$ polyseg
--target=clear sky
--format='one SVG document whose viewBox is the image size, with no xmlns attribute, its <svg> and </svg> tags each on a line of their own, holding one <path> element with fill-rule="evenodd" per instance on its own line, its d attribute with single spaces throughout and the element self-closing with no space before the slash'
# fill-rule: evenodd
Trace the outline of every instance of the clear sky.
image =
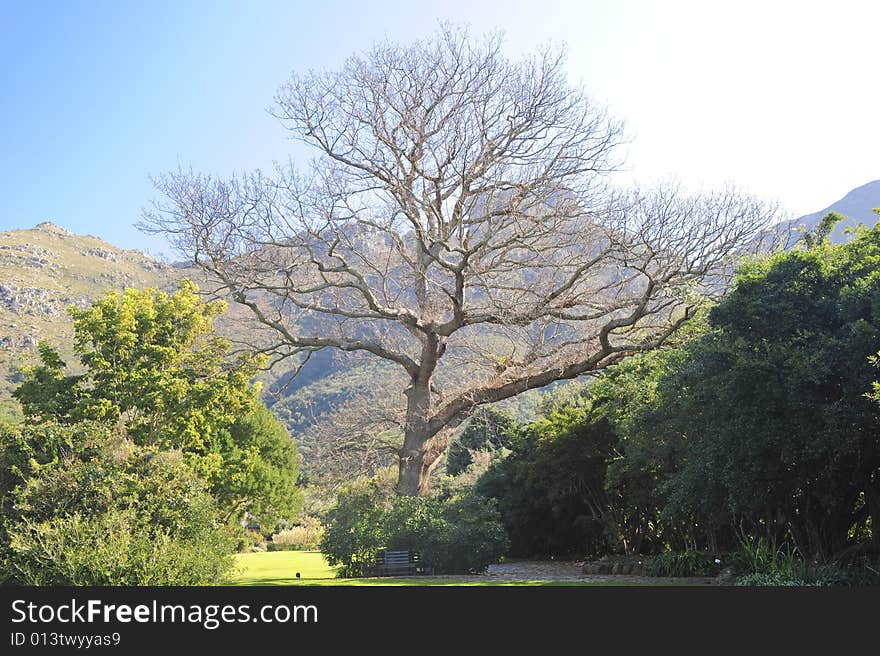
<svg viewBox="0 0 880 656">
<path fill-rule="evenodd" d="M 162 252 L 165 246 L 131 227 L 154 194 L 148 177 L 181 166 L 221 174 L 271 166 L 291 153 L 284 131 L 266 111 L 277 88 L 293 70 L 337 68 L 347 56 L 384 37 L 402 41 L 431 34 L 440 19 L 469 24 L 474 33 L 503 29 L 508 52 L 515 57 L 548 40 L 568 44 L 570 77 L 626 123 L 631 139 L 624 178 L 646 183 L 674 176 L 690 187 L 712 187 L 728 182 L 781 204 L 793 217 L 821 209 L 855 187 L 880 177 L 880 1 L 707 1 L 565 0 L 315 1 L 198 2 L 194 0 L 134 2 L 0 0 L 0 229 L 29 227 L 47 219 L 75 232 L 95 234 L 118 246 Z"/>
</svg>

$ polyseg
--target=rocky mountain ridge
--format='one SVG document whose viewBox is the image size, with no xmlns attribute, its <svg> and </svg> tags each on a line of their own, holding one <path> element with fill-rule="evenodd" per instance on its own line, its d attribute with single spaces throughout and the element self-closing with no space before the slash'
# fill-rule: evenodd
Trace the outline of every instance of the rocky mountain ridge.
<svg viewBox="0 0 880 656">
<path fill-rule="evenodd" d="M 73 329 L 66 311 L 71 306 L 84 307 L 106 292 L 117 289 L 152 286 L 167 289 L 174 287 L 182 272 L 172 265 L 158 261 L 140 251 L 119 249 L 92 235 L 77 235 L 50 222 L 44 222 L 30 229 L 0 232 L 0 407 L 15 408 L 8 395 L 19 380 L 21 368 L 33 362 L 37 340 L 46 339 L 58 346 L 64 356 L 68 356 Z"/>
</svg>

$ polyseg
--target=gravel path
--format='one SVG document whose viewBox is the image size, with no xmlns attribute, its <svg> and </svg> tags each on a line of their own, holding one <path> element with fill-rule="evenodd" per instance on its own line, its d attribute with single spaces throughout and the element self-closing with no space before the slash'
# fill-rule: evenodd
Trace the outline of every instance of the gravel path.
<svg viewBox="0 0 880 656">
<path fill-rule="evenodd" d="M 640 583 L 648 585 L 661 583 L 687 585 L 715 585 L 714 578 L 668 578 L 622 575 L 587 575 L 582 572 L 583 562 L 575 561 L 511 561 L 500 564 L 490 565 L 484 574 L 469 576 L 440 576 L 431 578 L 465 581 L 484 581 L 488 579 L 496 581 L 517 581 L 540 580 L 564 582 L 621 583 Z"/>
</svg>

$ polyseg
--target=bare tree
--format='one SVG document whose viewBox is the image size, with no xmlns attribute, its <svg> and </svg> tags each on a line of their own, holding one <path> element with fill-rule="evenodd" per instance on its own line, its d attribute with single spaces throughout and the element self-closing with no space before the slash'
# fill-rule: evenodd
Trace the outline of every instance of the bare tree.
<svg viewBox="0 0 880 656">
<path fill-rule="evenodd" d="M 770 212 L 756 201 L 731 191 L 685 198 L 672 187 L 649 192 L 607 193 L 603 174 L 616 168 L 622 126 L 565 79 L 562 54 L 548 49 L 515 63 L 502 55 L 498 36 L 476 41 L 460 30 L 442 29 L 435 38 L 406 47 L 386 42 L 348 60 L 340 72 L 294 75 L 276 97 L 276 113 L 292 136 L 317 150 L 308 175 L 281 166 L 272 177 L 257 173 L 225 181 L 189 172 L 170 173 L 156 182 L 164 197 L 145 215 L 144 228 L 165 233 L 187 257 L 218 279 L 227 294 L 248 308 L 273 338 L 263 346 L 279 357 L 304 357 L 326 348 L 366 353 L 394 364 L 403 381 L 403 445 L 399 452 L 399 494 L 423 493 L 448 431 L 481 406 L 554 382 L 597 371 L 631 353 L 660 346 L 693 312 L 692 297 L 696 287 L 717 288 L 728 257 L 768 221 Z"/>
</svg>

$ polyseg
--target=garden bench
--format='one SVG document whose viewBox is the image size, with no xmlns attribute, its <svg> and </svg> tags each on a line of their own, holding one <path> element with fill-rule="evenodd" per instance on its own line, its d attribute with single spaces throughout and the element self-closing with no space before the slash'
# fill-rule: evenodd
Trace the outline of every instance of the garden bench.
<svg viewBox="0 0 880 656">
<path fill-rule="evenodd" d="M 372 569 L 376 576 L 410 575 L 425 572 L 422 567 L 419 553 L 412 550 L 389 550 L 385 549 L 378 552 Z"/>
</svg>

